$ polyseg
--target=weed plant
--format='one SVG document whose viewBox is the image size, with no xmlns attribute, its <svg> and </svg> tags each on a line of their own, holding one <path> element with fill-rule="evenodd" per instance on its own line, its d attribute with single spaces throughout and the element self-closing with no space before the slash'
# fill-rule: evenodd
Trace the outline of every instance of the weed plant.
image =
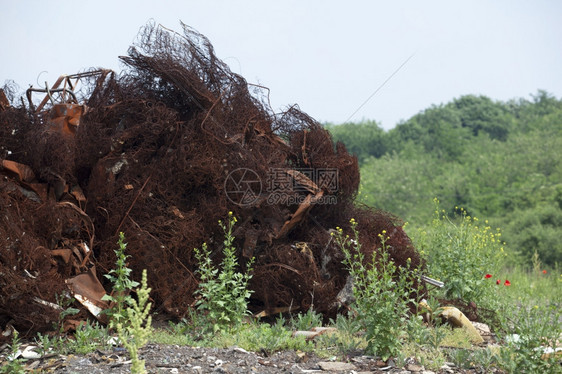
<svg viewBox="0 0 562 374">
<path fill-rule="evenodd" d="M 366 353 L 380 356 L 385 360 L 392 356 L 396 356 L 400 351 L 402 339 L 407 333 L 407 323 L 409 311 L 408 304 L 414 301 L 410 297 L 413 286 L 412 274 L 413 270 L 408 266 L 400 268 L 390 259 L 386 246 L 387 237 L 384 229 L 380 235 L 381 247 L 375 249 L 370 260 L 366 261 L 362 252 L 357 229 L 357 222 L 351 218 L 352 240 L 348 235 L 344 236 L 342 228 L 338 228 L 334 234 L 336 241 L 344 255 L 344 263 L 354 281 L 353 292 L 355 300 L 351 307 L 366 333 L 367 344 Z"/>
<path fill-rule="evenodd" d="M 248 314 L 247 302 L 252 293 L 248 288 L 248 284 L 251 278 L 251 267 L 253 260 L 248 263 L 246 272 L 237 272 L 238 262 L 236 255 L 236 249 L 233 244 L 235 238 L 232 232 L 237 220 L 230 211 L 227 223 L 219 222 L 225 236 L 223 243 L 223 259 L 218 269 L 211 260 L 211 251 L 204 242 L 201 250 L 195 249 L 195 255 L 199 268 L 200 282 L 196 294 L 200 297 L 196 304 L 198 309 L 202 314 L 208 323 L 205 329 L 207 333 L 214 333 L 232 326 L 239 325 Z"/>
<path fill-rule="evenodd" d="M 97 349 L 107 348 L 110 336 L 107 329 L 100 325 L 97 321 L 92 323 L 85 323 L 79 326 L 76 330 L 74 336 L 73 348 L 72 351 L 77 354 L 86 354 L 94 351 Z"/>
<path fill-rule="evenodd" d="M 25 369 L 23 363 L 24 360 L 18 357 L 20 352 L 21 344 L 18 332 L 13 329 L 12 341 L 9 346 L 10 350 L 10 354 L 8 357 L 8 362 L 4 365 L 0 367 L 0 373 L 13 374 L 21 374 L 25 373 Z"/>
<path fill-rule="evenodd" d="M 331 352 L 343 359 L 356 355 L 361 352 L 367 347 L 367 343 L 365 335 L 362 332 L 362 325 L 356 318 L 348 318 L 340 314 L 338 314 L 335 320 L 331 319 L 329 324 L 338 330 L 332 333 L 324 334 L 317 338 L 319 347 L 326 352 Z"/>
<path fill-rule="evenodd" d="M 133 299 L 130 306 L 125 310 L 127 318 L 122 321 L 116 323 L 116 327 L 120 341 L 130 354 L 131 360 L 131 372 L 141 374 L 146 372 L 144 360 L 139 359 L 138 350 L 148 342 L 148 339 L 152 332 L 152 328 L 151 324 L 152 318 L 149 314 L 151 306 L 151 302 L 148 302 L 151 289 L 147 285 L 147 272 L 145 268 L 142 273 L 141 287 L 136 290 L 138 301 Z"/>
<path fill-rule="evenodd" d="M 307 331 L 315 327 L 322 327 L 322 318 L 323 318 L 322 314 L 316 313 L 311 306 L 305 314 L 290 315 L 292 316 L 289 320 L 289 327 L 294 330 Z"/>
<path fill-rule="evenodd" d="M 103 275 L 113 284 L 112 293 L 105 296 L 101 299 L 112 303 L 112 307 L 104 312 L 109 316 L 110 327 L 114 327 L 127 317 L 125 311 L 128 306 L 132 306 L 133 299 L 130 295 L 131 290 L 139 285 L 139 283 L 131 279 L 131 269 L 127 267 L 127 260 L 130 256 L 125 253 L 127 245 L 123 231 L 119 233 L 118 246 L 115 252 L 116 256 L 115 269 L 111 269 L 108 274 Z"/>
</svg>

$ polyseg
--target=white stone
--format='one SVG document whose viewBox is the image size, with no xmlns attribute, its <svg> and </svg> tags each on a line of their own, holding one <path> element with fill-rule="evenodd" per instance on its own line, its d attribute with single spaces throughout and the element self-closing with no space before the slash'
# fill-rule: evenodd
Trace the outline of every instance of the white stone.
<svg viewBox="0 0 562 374">
<path fill-rule="evenodd" d="M 41 357 L 41 355 L 33 349 L 39 348 L 36 346 L 27 346 L 22 353 L 22 357 L 26 359 L 37 359 Z"/>
<path fill-rule="evenodd" d="M 341 371 L 354 370 L 356 369 L 355 365 L 349 363 L 341 362 L 319 362 L 318 364 L 322 370 L 327 371 Z"/>
<path fill-rule="evenodd" d="M 240 353 L 244 353 L 246 354 L 249 352 L 244 349 L 239 347 L 234 347 L 233 350 Z"/>
</svg>

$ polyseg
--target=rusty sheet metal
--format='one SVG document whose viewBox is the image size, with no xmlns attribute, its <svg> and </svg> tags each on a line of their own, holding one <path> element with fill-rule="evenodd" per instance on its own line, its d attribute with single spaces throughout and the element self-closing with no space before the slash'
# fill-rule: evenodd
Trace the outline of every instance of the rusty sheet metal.
<svg viewBox="0 0 562 374">
<path fill-rule="evenodd" d="M 7 98 L 4 91 L 0 87 L 0 111 L 3 111 L 9 108 L 10 106 L 9 100 Z"/>
<path fill-rule="evenodd" d="M 317 194 L 320 190 L 320 188 L 311 180 L 305 175 L 299 171 L 289 169 L 284 171 L 293 178 L 295 182 L 306 188 L 310 193 Z"/>
<path fill-rule="evenodd" d="M 67 264 L 68 264 L 70 260 L 72 254 L 72 250 L 65 248 L 63 249 L 55 249 L 51 251 L 51 255 L 55 257 L 60 257 L 66 265 Z"/>
<path fill-rule="evenodd" d="M 279 232 L 276 237 L 277 239 L 285 237 L 297 224 L 301 222 L 313 205 L 315 201 L 323 195 L 323 191 L 319 191 L 316 195 L 309 194 L 305 199 L 299 206 L 299 207 L 291 217 L 291 219 L 285 222 L 285 223 Z"/>
<path fill-rule="evenodd" d="M 307 189 L 310 193 L 306 197 L 292 216 L 290 220 L 287 220 L 276 236 L 277 239 L 285 237 L 299 222 L 301 222 L 316 201 L 323 196 L 323 192 L 315 183 L 302 173 L 296 170 L 289 169 L 284 171 L 293 178 L 295 182 Z"/>
<path fill-rule="evenodd" d="M 89 310 L 91 314 L 101 321 L 106 321 L 107 316 L 101 312 L 109 307 L 106 301 L 101 300 L 106 293 L 105 290 L 99 281 L 96 275 L 95 266 L 93 266 L 85 273 L 80 274 L 72 278 L 66 280 L 66 282 L 76 299 Z"/>
<path fill-rule="evenodd" d="M 50 122 L 54 130 L 66 135 L 74 135 L 79 124 L 81 117 L 85 110 L 84 105 L 72 104 L 56 104 L 51 108 L 50 118 Z"/>
<path fill-rule="evenodd" d="M 289 306 L 287 307 L 279 307 L 273 308 L 270 310 L 264 310 L 258 313 L 253 315 L 254 318 L 262 318 L 270 316 L 274 316 L 283 313 L 298 311 L 301 308 L 297 306 Z"/>
<path fill-rule="evenodd" d="M 1 166 L 5 170 L 14 174 L 20 181 L 27 182 L 32 182 L 35 178 L 35 174 L 32 169 L 28 166 L 14 161 L 6 160 L 2 160 Z"/>
<path fill-rule="evenodd" d="M 44 183 L 37 183 L 35 174 L 32 169 L 32 168 L 24 164 L 9 160 L 2 160 L 0 163 L 0 173 L 6 174 L 8 177 L 13 178 L 14 181 L 18 181 L 20 191 L 26 196 L 32 200 L 39 202 L 43 202 L 47 200 L 48 196 L 48 185 Z"/>
</svg>

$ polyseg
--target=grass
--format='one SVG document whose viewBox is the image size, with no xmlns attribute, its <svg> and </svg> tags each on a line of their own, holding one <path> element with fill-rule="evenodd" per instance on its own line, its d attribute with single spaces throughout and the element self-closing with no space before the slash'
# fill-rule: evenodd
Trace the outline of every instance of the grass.
<svg viewBox="0 0 562 374">
<path fill-rule="evenodd" d="M 556 301 L 560 302 L 562 299 L 562 269 L 543 269 L 540 267 L 525 267 L 519 266 L 504 270 L 506 278 L 510 280 L 511 286 L 504 291 L 507 300 L 516 300 L 526 298 L 530 301 L 535 300 L 538 304 L 550 301 Z"/>
</svg>

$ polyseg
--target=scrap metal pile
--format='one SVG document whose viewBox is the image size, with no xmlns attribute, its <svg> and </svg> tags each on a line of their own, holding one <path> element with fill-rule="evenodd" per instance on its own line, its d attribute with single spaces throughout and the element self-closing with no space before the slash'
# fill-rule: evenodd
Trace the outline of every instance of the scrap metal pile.
<svg viewBox="0 0 562 374">
<path fill-rule="evenodd" d="M 21 332 L 49 329 L 61 313 L 55 299 L 69 290 L 95 316 L 107 305 L 99 299 L 110 287 L 101 276 L 113 268 L 119 233 L 124 232 L 134 280 L 140 278 L 141 271 L 146 268 L 156 311 L 182 317 L 193 307 L 198 278 L 194 250 L 206 242 L 219 262 L 224 234 L 217 223 L 231 212 L 239 219 L 234 228 L 242 268 L 254 256 L 251 307 L 253 312 L 281 310 L 305 311 L 313 304 L 316 311 L 331 315 L 342 309 L 338 299 L 349 275 L 340 261 L 344 258 L 329 232 L 338 225 L 348 232 L 351 217 L 357 221 L 363 251 L 369 256 L 380 243 L 379 235 L 384 229 L 389 237 L 386 246 L 397 264 L 404 267 L 409 257 L 414 267 L 421 266 L 418 254 L 395 216 L 354 204 L 359 184 L 358 162 L 341 143 L 334 144 L 330 135 L 321 125 L 294 106 L 282 113 L 273 113 L 265 88 L 249 84 L 217 58 L 208 39 L 184 25 L 182 35 L 150 23 L 140 32 L 138 41 L 122 59 L 127 68 L 119 75 L 104 69 L 60 78 L 51 88 L 28 89 L 28 104 L 13 105 L 0 90 L 0 327 L 10 322 Z M 34 105 L 32 94 L 46 97 L 39 105 Z M 76 87 L 78 80 L 84 89 L 79 93 Z"/>
</svg>

